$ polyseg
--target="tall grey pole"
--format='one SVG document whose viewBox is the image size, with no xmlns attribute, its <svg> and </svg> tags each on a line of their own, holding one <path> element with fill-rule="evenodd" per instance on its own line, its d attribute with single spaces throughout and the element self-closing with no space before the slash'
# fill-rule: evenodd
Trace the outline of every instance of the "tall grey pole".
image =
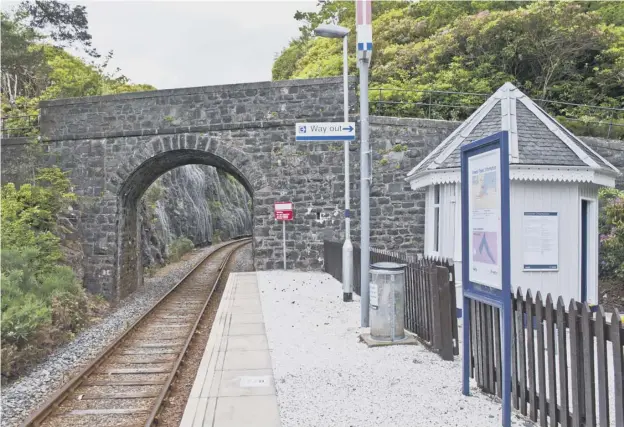
<svg viewBox="0 0 624 427">
<path fill-rule="evenodd" d="M 342 250 L 342 268 L 343 290 L 343 301 L 347 302 L 352 301 L 353 283 L 353 247 L 350 236 L 350 186 L 349 141 L 345 139 L 344 144 L 345 180 L 345 239 Z M 343 38 L 343 74 L 344 122 L 349 122 L 349 113 L 348 98 L 349 94 L 348 83 L 348 42 L 346 34 Z"/>
<path fill-rule="evenodd" d="M 360 170 L 361 180 L 360 189 L 361 194 L 360 199 L 361 221 L 361 260 L 360 264 L 361 268 L 361 327 L 369 327 L 369 275 L 370 253 L 370 208 L 369 201 L 371 174 L 369 139 L 369 126 L 368 77 L 368 68 L 369 57 L 364 56 L 359 59 L 360 83 L 360 137 L 361 141 L 360 152 Z"/>
</svg>

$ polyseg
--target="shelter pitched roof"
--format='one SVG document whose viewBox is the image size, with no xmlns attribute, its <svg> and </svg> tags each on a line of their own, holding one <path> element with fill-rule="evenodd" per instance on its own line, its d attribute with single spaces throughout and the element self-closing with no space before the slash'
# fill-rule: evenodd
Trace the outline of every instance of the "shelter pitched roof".
<svg viewBox="0 0 624 427">
<path fill-rule="evenodd" d="M 500 131 L 509 131 L 510 165 L 556 166 L 584 168 L 610 175 L 619 175 L 619 170 L 575 136 L 511 83 L 505 83 L 465 121 L 423 160 L 407 174 L 408 180 L 432 172 L 460 168 L 461 146 Z"/>
</svg>

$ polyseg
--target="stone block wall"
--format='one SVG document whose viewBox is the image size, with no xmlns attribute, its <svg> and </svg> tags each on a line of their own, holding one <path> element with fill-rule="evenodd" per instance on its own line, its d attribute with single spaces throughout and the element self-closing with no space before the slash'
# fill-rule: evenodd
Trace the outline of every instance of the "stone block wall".
<svg viewBox="0 0 624 427">
<path fill-rule="evenodd" d="M 113 299 L 124 296 L 140 283 L 140 251 L 136 209 L 138 199 L 156 178 L 170 169 L 187 164 L 203 164 L 218 167 L 237 177 L 253 196 L 254 262 L 257 270 L 282 268 L 282 225 L 273 219 L 273 204 L 277 201 L 292 201 L 295 205 L 295 220 L 287 223 L 287 267 L 305 270 L 321 269 L 323 265 L 323 239 L 344 239 L 344 156 L 342 143 L 295 142 L 295 122 L 300 121 L 342 121 L 342 79 L 334 78 L 183 89 L 80 99 L 50 101 L 43 103 L 41 120 L 46 152 L 40 165 L 56 164 L 69 171 L 76 193 L 80 196 L 86 285 L 92 292 L 100 292 Z M 457 127 L 460 123 L 421 119 L 370 117 L 373 176 L 371 195 L 371 246 L 414 254 L 422 251 L 424 228 L 424 195 L 422 191 L 412 191 L 405 179 L 406 173 Z M 359 242 L 360 156 L 359 141 L 350 146 L 352 241 Z M 20 145 L 9 145 L 2 142 L 2 180 L 23 180 L 28 168 L 20 164 Z M 619 168 L 624 169 L 623 142 L 585 138 L 586 142 Z M 356 97 L 352 89 L 350 109 L 353 113 Z"/>
<path fill-rule="evenodd" d="M 94 138 L 109 138 L 129 136 L 168 134 L 183 132 L 200 132 L 205 129 L 228 129 L 230 125 L 258 123 L 283 120 L 304 121 L 342 117 L 342 78 L 332 78 L 251 83 L 164 90 L 92 97 L 45 101 L 41 103 L 41 133 L 51 140 L 64 140 Z M 356 81 L 352 79 L 352 87 Z"/>
<path fill-rule="evenodd" d="M 31 182 L 34 177 L 35 171 L 37 167 L 37 149 L 33 144 L 33 138 L 20 138 L 2 138 L 0 142 L 1 146 L 1 155 L 2 159 L 0 171 L 1 173 L 1 181 L 2 185 L 11 182 L 20 185 L 26 182 Z"/>
</svg>

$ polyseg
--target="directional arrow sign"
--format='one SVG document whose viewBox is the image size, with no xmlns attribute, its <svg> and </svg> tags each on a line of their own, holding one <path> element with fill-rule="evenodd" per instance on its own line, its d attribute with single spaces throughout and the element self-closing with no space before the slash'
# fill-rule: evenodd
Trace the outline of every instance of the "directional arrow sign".
<svg viewBox="0 0 624 427">
<path fill-rule="evenodd" d="M 296 141 L 334 141 L 355 140 L 355 122 L 326 122 L 324 123 L 296 123 Z"/>
</svg>

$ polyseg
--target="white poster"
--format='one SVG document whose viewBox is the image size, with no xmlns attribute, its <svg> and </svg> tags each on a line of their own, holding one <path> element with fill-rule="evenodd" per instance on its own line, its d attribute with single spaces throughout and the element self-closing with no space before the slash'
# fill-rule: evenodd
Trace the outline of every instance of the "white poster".
<svg viewBox="0 0 624 427">
<path fill-rule="evenodd" d="M 468 158 L 468 168 L 469 184 L 468 188 L 469 212 L 469 246 L 471 253 L 469 260 L 469 278 L 471 282 L 498 289 L 502 289 L 501 269 L 502 247 L 501 224 L 501 187 L 500 164 L 500 148 Z"/>
<path fill-rule="evenodd" d="M 523 268 L 526 270 L 541 270 L 556 271 L 558 268 L 558 212 L 524 212 L 523 221 Z"/>
<path fill-rule="evenodd" d="M 377 284 L 373 282 L 369 283 L 369 304 L 372 309 L 377 310 L 379 305 L 379 292 Z"/>
</svg>

